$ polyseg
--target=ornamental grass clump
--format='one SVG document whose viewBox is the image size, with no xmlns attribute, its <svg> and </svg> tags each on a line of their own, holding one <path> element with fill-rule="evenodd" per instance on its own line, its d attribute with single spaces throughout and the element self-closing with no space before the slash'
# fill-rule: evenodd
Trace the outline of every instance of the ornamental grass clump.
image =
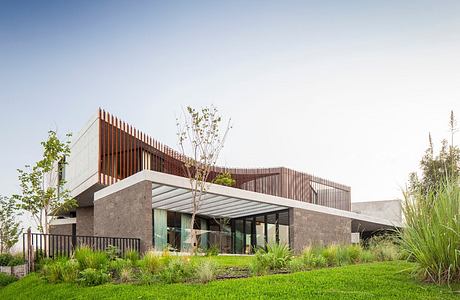
<svg viewBox="0 0 460 300">
<path fill-rule="evenodd" d="M 424 193 L 420 192 L 406 193 L 403 208 L 406 224 L 405 228 L 400 233 L 402 250 L 408 257 L 408 259 L 416 262 L 416 274 L 425 280 L 440 284 L 456 282 L 460 282 L 460 187 L 457 180 L 448 180 L 435 189 Z"/>
</svg>

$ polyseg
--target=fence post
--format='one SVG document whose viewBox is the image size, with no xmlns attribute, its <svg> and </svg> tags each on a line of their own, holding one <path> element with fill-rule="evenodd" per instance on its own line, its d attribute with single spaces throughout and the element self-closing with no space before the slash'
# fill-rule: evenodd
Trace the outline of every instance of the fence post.
<svg viewBox="0 0 460 300">
<path fill-rule="evenodd" d="M 27 253 L 28 251 L 27 259 L 29 272 L 33 272 L 34 270 L 34 263 L 35 259 L 34 256 L 33 243 L 31 231 L 30 226 L 27 231 Z"/>
</svg>

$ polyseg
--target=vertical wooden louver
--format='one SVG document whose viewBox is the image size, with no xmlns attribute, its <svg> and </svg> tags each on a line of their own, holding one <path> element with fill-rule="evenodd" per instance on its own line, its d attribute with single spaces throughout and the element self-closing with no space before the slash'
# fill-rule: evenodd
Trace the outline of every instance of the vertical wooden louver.
<svg viewBox="0 0 460 300">
<path fill-rule="evenodd" d="M 99 157 L 98 174 L 99 182 L 104 185 L 109 185 L 128 177 L 144 169 L 148 169 L 179 176 L 186 176 L 183 167 L 184 158 L 181 154 L 162 144 L 105 111 L 100 109 L 98 114 L 99 120 L 99 147 L 98 151 Z M 236 181 L 235 187 L 243 189 L 307 202 L 349 211 L 351 207 L 351 191 L 350 187 L 327 180 L 305 173 L 285 168 L 261 168 L 251 169 L 214 167 L 209 180 L 213 180 L 217 175 L 223 172 L 229 172 Z"/>
</svg>

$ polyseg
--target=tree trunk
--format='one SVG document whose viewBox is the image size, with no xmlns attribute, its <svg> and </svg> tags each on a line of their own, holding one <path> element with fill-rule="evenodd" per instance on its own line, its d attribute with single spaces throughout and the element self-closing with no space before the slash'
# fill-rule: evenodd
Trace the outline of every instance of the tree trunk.
<svg viewBox="0 0 460 300">
<path fill-rule="evenodd" d="M 195 253 L 197 248 L 197 234 L 195 229 L 194 228 L 196 214 L 195 210 L 192 214 L 191 220 L 191 224 L 190 229 L 191 227 L 190 238 L 190 244 L 191 242 L 190 249 L 190 253 Z"/>
</svg>

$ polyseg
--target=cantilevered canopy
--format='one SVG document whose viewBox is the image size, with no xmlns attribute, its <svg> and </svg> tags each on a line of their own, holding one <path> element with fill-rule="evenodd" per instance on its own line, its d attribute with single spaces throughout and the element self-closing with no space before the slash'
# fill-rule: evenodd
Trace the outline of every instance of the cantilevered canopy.
<svg viewBox="0 0 460 300">
<path fill-rule="evenodd" d="M 234 197 L 210 192 L 206 192 L 201 199 L 199 208 L 197 213 L 203 215 L 215 217 L 220 217 L 235 218 L 243 216 L 269 212 L 289 208 L 285 206 L 252 201 Z M 153 208 L 162 209 L 186 213 L 192 213 L 192 194 L 189 189 L 180 188 L 172 186 L 164 185 L 157 183 L 152 183 L 152 204 Z"/>
<path fill-rule="evenodd" d="M 209 184 L 198 211 L 198 214 L 210 216 L 234 218 L 268 212 L 291 208 L 296 208 L 329 215 L 347 218 L 362 224 L 374 224 L 378 226 L 401 227 L 401 223 L 371 216 L 290 199 L 229 187 L 213 184 Z M 187 213 L 192 213 L 192 198 L 189 179 L 173 175 L 148 170 L 144 170 L 107 187 L 95 193 L 94 199 L 97 200 L 134 185 L 140 182 L 146 181 L 152 183 L 152 207 L 154 208 Z"/>
</svg>

